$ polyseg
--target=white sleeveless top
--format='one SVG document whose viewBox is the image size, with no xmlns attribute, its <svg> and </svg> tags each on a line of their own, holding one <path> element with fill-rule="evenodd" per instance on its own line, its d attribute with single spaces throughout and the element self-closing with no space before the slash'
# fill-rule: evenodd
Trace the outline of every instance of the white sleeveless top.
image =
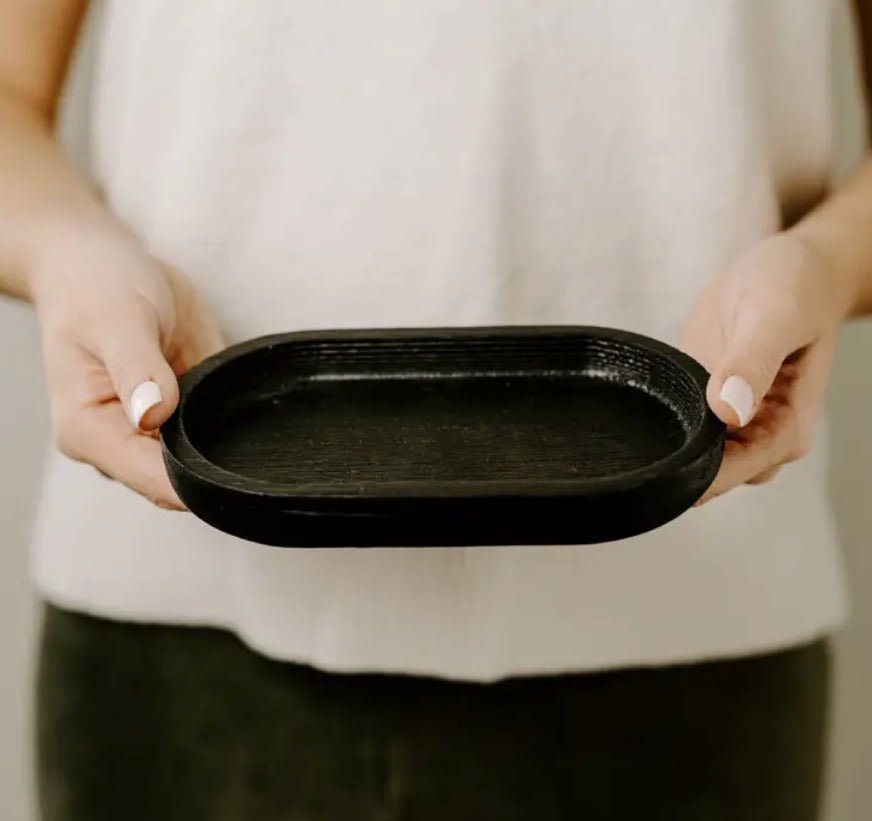
<svg viewBox="0 0 872 821">
<path fill-rule="evenodd" d="M 95 176 L 111 205 L 159 256 L 186 269 L 211 305 L 231 342 L 266 333 L 312 328 L 562 323 L 618 326 L 674 342 L 700 288 L 745 248 L 809 206 L 827 185 L 830 145 L 829 0 L 645 0 L 457 0 L 212 3 L 208 0 L 109 3 L 99 35 L 91 146 Z M 485 681 L 513 674 L 599 669 L 730 656 L 789 646 L 830 631 L 845 618 L 846 599 L 825 484 L 825 456 L 820 447 L 765 488 L 742 488 L 645 536 L 607 545 L 484 549 L 283 550 L 250 544 L 219 533 L 190 515 L 161 511 L 88 467 L 52 456 L 35 534 L 35 575 L 42 593 L 58 604 L 116 619 L 227 627 L 263 654 L 335 670 L 397 671 Z"/>
</svg>

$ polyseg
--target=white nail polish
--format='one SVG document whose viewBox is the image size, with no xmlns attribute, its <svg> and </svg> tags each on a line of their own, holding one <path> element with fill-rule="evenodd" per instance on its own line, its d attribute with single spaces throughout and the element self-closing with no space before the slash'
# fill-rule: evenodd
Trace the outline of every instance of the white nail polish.
<svg viewBox="0 0 872 821">
<path fill-rule="evenodd" d="M 129 400 L 128 413 L 130 419 L 134 426 L 138 428 L 143 417 L 148 410 L 161 402 L 163 398 L 159 385 L 153 381 L 146 381 L 138 385 L 133 391 Z"/>
<path fill-rule="evenodd" d="M 730 376 L 724 383 L 720 395 L 720 399 L 729 405 L 736 412 L 741 427 L 745 426 L 751 420 L 754 408 L 754 398 L 752 389 L 746 380 L 738 376 Z"/>
</svg>

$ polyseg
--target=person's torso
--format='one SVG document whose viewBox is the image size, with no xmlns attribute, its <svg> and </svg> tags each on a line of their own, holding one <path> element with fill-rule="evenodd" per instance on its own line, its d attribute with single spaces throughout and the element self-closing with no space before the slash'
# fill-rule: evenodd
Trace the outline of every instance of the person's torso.
<svg viewBox="0 0 872 821">
<path fill-rule="evenodd" d="M 747 246 L 791 220 L 824 194 L 829 170 L 829 0 L 651 0 L 511 0 L 220 4 L 155 2 L 109 4 L 103 24 L 93 103 L 93 171 L 109 202 L 158 255 L 182 267 L 200 287 L 231 341 L 264 333 L 313 328 L 539 323 L 615 325 L 673 342 L 701 287 Z M 276 551 L 227 539 L 192 519 L 165 514 L 80 468 L 57 459 L 47 497 L 77 481 L 82 495 L 44 506 L 38 537 L 38 572 L 49 595 L 115 614 L 227 624 L 269 653 L 344 669 L 390 669 L 482 678 L 535 670 L 578 669 L 740 652 L 795 640 L 839 621 L 845 604 L 818 454 L 767 489 L 744 489 L 647 536 L 604 547 L 474 550 Z M 141 523 L 142 534 L 112 558 L 115 582 L 71 569 L 63 533 L 76 526 L 98 544 L 91 565 L 101 566 L 117 523 L 84 513 L 108 501 Z"/>
</svg>

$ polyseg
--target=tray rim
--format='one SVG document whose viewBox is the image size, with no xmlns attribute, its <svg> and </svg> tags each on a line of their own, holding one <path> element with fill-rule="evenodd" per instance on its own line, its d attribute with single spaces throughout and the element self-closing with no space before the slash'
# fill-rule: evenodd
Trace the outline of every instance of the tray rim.
<svg viewBox="0 0 872 821">
<path fill-rule="evenodd" d="M 705 397 L 709 374 L 701 364 L 684 352 L 660 340 L 630 331 L 594 325 L 501 325 L 497 326 L 472 326 L 306 330 L 258 336 L 230 346 L 204 360 L 179 379 L 180 398 L 176 411 L 161 428 L 160 437 L 165 459 L 200 483 L 233 492 L 256 501 L 266 497 L 289 501 L 355 501 L 361 503 L 393 500 L 425 503 L 429 500 L 473 498 L 499 499 L 540 497 L 563 498 L 627 492 L 667 478 L 673 473 L 693 464 L 719 445 L 725 434 L 725 426 L 709 408 Z M 185 408 L 190 397 L 204 379 L 226 364 L 261 350 L 297 343 L 317 342 L 344 343 L 348 342 L 483 339 L 494 337 L 512 339 L 544 337 L 588 337 L 623 343 L 653 351 L 671 360 L 686 372 L 700 391 L 705 411 L 698 427 L 682 446 L 665 457 L 635 470 L 599 477 L 522 481 L 518 479 L 454 481 L 404 480 L 393 482 L 363 482 L 353 490 L 346 484 L 340 491 L 335 484 L 292 484 L 254 478 L 228 470 L 208 460 L 191 442 L 185 428 Z"/>
</svg>

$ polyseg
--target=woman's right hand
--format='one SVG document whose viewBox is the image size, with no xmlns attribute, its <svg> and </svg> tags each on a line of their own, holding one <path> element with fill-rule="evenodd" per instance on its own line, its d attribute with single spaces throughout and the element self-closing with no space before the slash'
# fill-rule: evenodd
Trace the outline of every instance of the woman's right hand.
<svg viewBox="0 0 872 821">
<path fill-rule="evenodd" d="M 40 321 L 45 369 L 55 438 L 58 448 L 70 458 L 91 464 L 104 475 L 121 482 L 165 509 L 185 509 L 167 478 L 156 430 L 174 412 L 179 396 L 176 377 L 223 346 L 216 324 L 189 281 L 179 272 L 149 255 L 142 246 L 120 227 L 79 233 L 74 238 L 59 242 L 35 264 L 30 276 L 30 290 Z"/>
</svg>

